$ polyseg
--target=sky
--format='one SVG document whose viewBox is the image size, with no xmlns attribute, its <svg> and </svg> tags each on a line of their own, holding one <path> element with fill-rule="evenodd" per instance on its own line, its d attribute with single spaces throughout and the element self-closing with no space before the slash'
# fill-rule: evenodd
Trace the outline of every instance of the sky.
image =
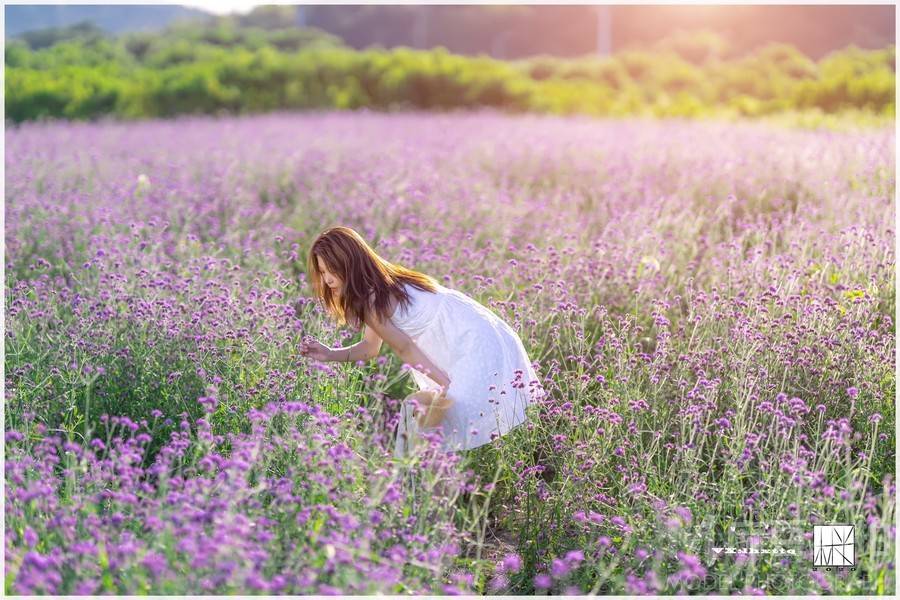
<svg viewBox="0 0 900 600">
<path fill-rule="evenodd" d="M 194 0 L 190 1 L 180 2 L 180 4 L 189 7 L 199 8 L 215 14 L 222 15 L 234 12 L 247 13 L 254 7 L 266 2 L 234 0 Z"/>
</svg>

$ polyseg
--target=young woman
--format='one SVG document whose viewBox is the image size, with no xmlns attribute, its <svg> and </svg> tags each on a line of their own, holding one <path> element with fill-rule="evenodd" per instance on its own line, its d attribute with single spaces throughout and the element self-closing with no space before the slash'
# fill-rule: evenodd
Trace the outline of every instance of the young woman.
<svg viewBox="0 0 900 600">
<path fill-rule="evenodd" d="M 305 340 L 300 349 L 301 354 L 322 361 L 349 361 L 368 360 L 378 356 L 383 341 L 409 366 L 419 390 L 435 391 L 437 397 L 443 394 L 452 401 L 438 428 L 443 431 L 443 448 L 447 451 L 468 450 L 490 442 L 525 421 L 525 407 L 542 397 L 545 393 L 518 335 L 496 314 L 465 294 L 445 287 L 427 275 L 389 262 L 378 256 L 355 230 L 340 226 L 327 229 L 315 239 L 308 256 L 308 270 L 315 295 L 342 326 L 348 324 L 358 331 L 365 325 L 365 332 L 360 342 L 343 348 L 329 348 L 312 339 Z M 408 402 L 403 402 L 394 455 L 399 457 L 407 454 L 419 430 Z"/>
</svg>

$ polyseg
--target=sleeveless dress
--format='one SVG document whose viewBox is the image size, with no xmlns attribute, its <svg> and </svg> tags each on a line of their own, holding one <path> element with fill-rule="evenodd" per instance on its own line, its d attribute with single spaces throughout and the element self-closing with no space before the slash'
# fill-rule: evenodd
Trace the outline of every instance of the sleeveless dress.
<svg viewBox="0 0 900 600">
<path fill-rule="evenodd" d="M 398 306 L 391 320 L 395 326 L 405 332 L 431 361 L 448 375 L 451 381 L 446 393 L 453 402 L 440 427 L 443 431 L 443 450 L 448 451 L 468 450 L 490 442 L 526 421 L 525 408 L 546 395 L 519 337 L 512 328 L 492 311 L 467 295 L 437 284 L 437 293 L 425 291 L 408 284 L 403 284 L 412 298 L 409 307 Z M 420 432 L 410 404 L 404 401 L 401 408 L 394 455 L 398 458 L 408 454 L 413 437 Z M 418 370 L 411 367 L 410 372 L 419 390 L 438 389 L 440 385 Z"/>
</svg>

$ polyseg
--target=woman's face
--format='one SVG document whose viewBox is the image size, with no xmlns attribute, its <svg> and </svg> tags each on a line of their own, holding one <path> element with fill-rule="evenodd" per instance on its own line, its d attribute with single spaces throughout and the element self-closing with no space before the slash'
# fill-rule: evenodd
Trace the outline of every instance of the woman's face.
<svg viewBox="0 0 900 600">
<path fill-rule="evenodd" d="M 343 283 L 339 277 L 328 270 L 322 258 L 317 256 L 317 262 L 325 284 L 331 288 L 336 293 L 340 293 Z"/>
</svg>

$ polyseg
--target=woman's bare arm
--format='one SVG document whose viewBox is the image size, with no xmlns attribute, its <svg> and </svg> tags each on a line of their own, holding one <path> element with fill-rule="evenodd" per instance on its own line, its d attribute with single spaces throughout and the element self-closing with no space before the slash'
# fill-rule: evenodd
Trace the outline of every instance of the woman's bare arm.
<svg viewBox="0 0 900 600">
<path fill-rule="evenodd" d="M 390 346 L 401 360 L 424 373 L 441 386 L 446 387 L 450 385 L 450 380 L 447 374 L 435 365 L 421 350 L 405 332 L 396 327 L 390 319 L 382 321 L 374 312 L 367 317 L 366 325 L 372 328 L 377 335 Z"/>
<path fill-rule="evenodd" d="M 355 362 L 359 360 L 369 360 L 378 356 L 382 345 L 382 338 L 370 327 L 366 325 L 363 339 L 359 342 L 349 346 L 332 349 L 332 361 L 337 362 Z"/>
<path fill-rule="evenodd" d="M 362 340 L 349 346 L 334 348 L 331 349 L 331 362 L 355 362 L 361 360 L 370 360 L 373 356 L 369 345 L 366 340 Z"/>
<path fill-rule="evenodd" d="M 447 374 L 436 366 L 428 358 L 412 341 L 410 345 L 404 352 L 398 352 L 398 357 L 405 363 L 411 365 L 427 375 L 438 384 L 445 388 L 450 385 L 450 380 Z"/>
</svg>

